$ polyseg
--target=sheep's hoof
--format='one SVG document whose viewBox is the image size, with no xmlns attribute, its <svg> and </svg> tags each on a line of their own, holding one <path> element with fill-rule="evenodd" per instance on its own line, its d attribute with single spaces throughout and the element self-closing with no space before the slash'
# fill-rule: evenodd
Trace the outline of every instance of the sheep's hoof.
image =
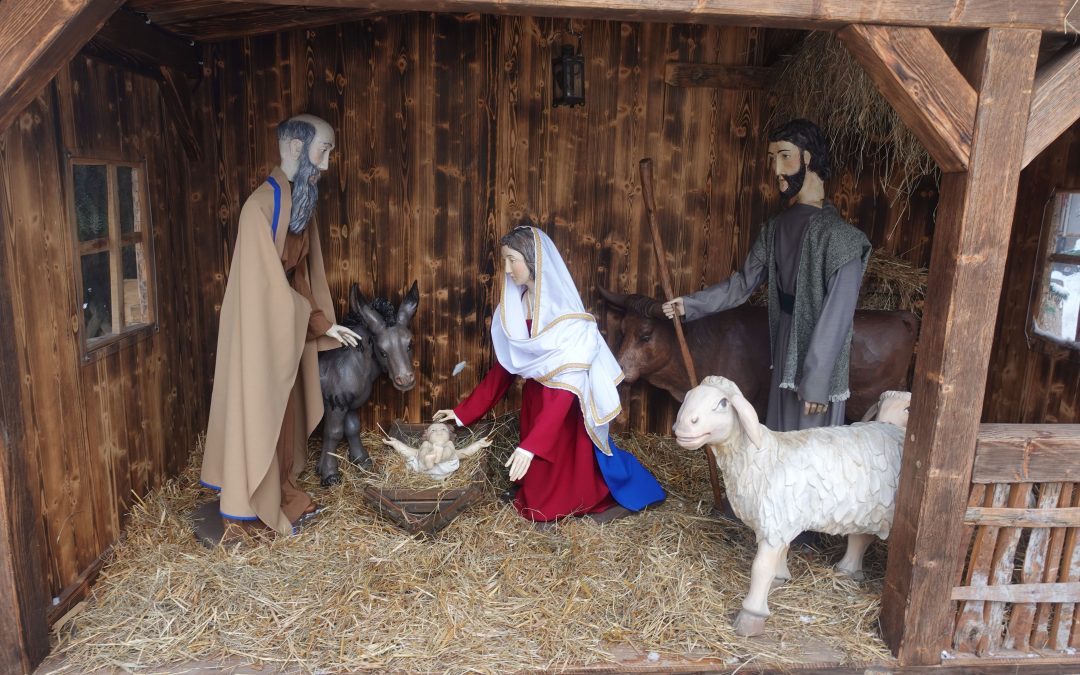
<svg viewBox="0 0 1080 675">
<path fill-rule="evenodd" d="M 759 635 L 764 632 L 764 628 L 768 615 L 763 615 L 752 612 L 744 608 L 739 612 L 734 621 L 734 630 L 737 635 L 745 637 L 751 637 Z"/>
<path fill-rule="evenodd" d="M 866 574 L 861 570 L 849 570 L 836 566 L 835 571 L 838 576 L 849 579 L 855 582 L 861 583 L 866 580 Z"/>
<path fill-rule="evenodd" d="M 791 580 L 789 578 L 781 577 L 777 576 L 772 580 L 771 585 L 771 591 L 784 585 Z"/>
<path fill-rule="evenodd" d="M 342 481 L 342 474 L 338 472 L 325 477 L 321 478 L 321 487 L 328 488 L 340 484 Z"/>
</svg>

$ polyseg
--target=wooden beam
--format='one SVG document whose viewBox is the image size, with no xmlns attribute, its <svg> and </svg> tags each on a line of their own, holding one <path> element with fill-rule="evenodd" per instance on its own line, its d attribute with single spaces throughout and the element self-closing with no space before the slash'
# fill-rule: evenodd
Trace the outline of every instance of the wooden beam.
<svg viewBox="0 0 1080 675">
<path fill-rule="evenodd" d="M 1075 46 L 1064 51 L 1037 71 L 1023 154 L 1022 168 L 1026 166 L 1044 149 L 1080 118 L 1080 46 Z"/>
<path fill-rule="evenodd" d="M 723 23 L 731 25 L 782 26 L 809 28 L 835 28 L 854 23 L 953 28 L 1010 27 L 1062 32 L 1069 3 L 1064 0 L 1029 0 L 1023 3 L 1006 0 L 985 0 L 979 3 L 960 0 L 885 0 L 871 3 L 846 0 L 665 0 L 661 2 L 643 2 L 639 0 L 222 0 L 232 3 L 314 7 L 359 8 L 386 11 L 422 11 L 549 16 L 593 19 L 688 23 Z"/>
<path fill-rule="evenodd" d="M 300 29 L 308 29 L 356 21 L 376 16 L 386 16 L 388 12 L 357 9 L 332 9 L 255 5 L 258 9 L 252 10 L 250 4 L 238 5 L 230 12 L 217 9 L 197 14 L 193 12 L 185 16 L 167 15 L 171 18 L 157 21 L 174 32 L 202 42 L 220 41 Z M 161 14 L 148 7 L 146 12 L 153 18 Z"/>
<path fill-rule="evenodd" d="M 46 616 L 49 599 L 44 548 L 43 518 L 40 504 L 34 497 L 35 484 L 27 478 L 34 475 L 25 440 L 22 378 L 20 374 L 14 305 L 12 272 L 15 268 L 12 241 L 14 226 L 7 187 L 10 183 L 3 157 L 4 134 L 0 131 L 0 381 L 5 383 L 0 389 L 0 637 L 0 673 L 30 673 L 49 653 L 49 626 Z"/>
<path fill-rule="evenodd" d="M 1080 602 L 1080 581 L 1070 583 L 1041 583 L 953 587 L 950 598 L 955 601 L 976 601 L 1022 603 L 1052 602 L 1057 603 L 1071 603 Z"/>
<path fill-rule="evenodd" d="M 1050 528 L 1057 527 L 1080 527 L 1080 508 L 1059 508 L 1037 509 L 980 507 L 968 507 L 964 519 L 964 523 L 983 526 L 1004 527 Z"/>
<path fill-rule="evenodd" d="M 158 78 L 158 68 L 164 66 L 193 79 L 201 77 L 202 69 L 199 62 L 202 54 L 201 49 L 189 39 L 185 39 L 154 24 L 149 24 L 136 14 L 126 9 L 122 9 L 114 14 L 83 48 L 84 53 L 120 66 Z"/>
<path fill-rule="evenodd" d="M 6 130 L 16 117 L 56 74 L 102 26 L 124 0 L 3 0 L 0 4 L 0 132 Z"/>
<path fill-rule="evenodd" d="M 686 63 L 668 62 L 665 69 L 665 83 L 671 86 L 692 88 L 694 87 L 742 90 L 762 90 L 766 88 L 773 74 L 773 70 L 767 67 L 753 66 L 735 66 L 714 64 Z"/>
<path fill-rule="evenodd" d="M 158 85 L 162 96 L 164 109 L 176 128 L 177 133 L 189 159 L 200 162 L 202 158 L 201 144 L 193 122 L 191 98 L 187 83 L 182 75 L 166 65 L 159 68 L 159 78 Z"/>
<path fill-rule="evenodd" d="M 994 29 L 981 33 L 960 59 L 979 95 L 968 172 L 944 175 L 934 235 L 932 258 L 912 395 L 913 408 L 908 427 L 882 600 L 881 625 L 883 636 L 902 664 L 936 665 L 952 634 L 953 620 L 949 596 L 958 559 L 967 552 L 957 545 L 962 532 L 988 364 L 1015 203 L 1022 151 L 1040 39 L 1039 31 Z"/>
<path fill-rule="evenodd" d="M 1080 454 L 1076 451 L 1080 444 L 1080 425 L 1054 424 L 1050 425 L 998 424 L 982 424 L 979 431 L 972 479 L 973 483 L 1052 482 L 1080 482 Z"/>
<path fill-rule="evenodd" d="M 944 173 L 964 171 L 968 164 L 977 98 L 974 90 L 956 68 L 929 29 L 853 25 L 840 30 L 837 35 L 903 120 L 933 157 Z"/>
</svg>

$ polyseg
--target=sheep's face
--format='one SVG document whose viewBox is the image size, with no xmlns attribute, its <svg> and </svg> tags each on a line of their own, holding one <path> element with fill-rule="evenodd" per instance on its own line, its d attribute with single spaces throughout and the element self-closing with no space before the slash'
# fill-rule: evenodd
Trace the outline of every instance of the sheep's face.
<svg viewBox="0 0 1080 675">
<path fill-rule="evenodd" d="M 719 444 L 725 442 L 730 436 L 737 421 L 736 414 L 728 393 L 716 387 L 703 385 L 690 390 L 687 394 L 678 413 L 676 422 L 673 428 L 679 446 L 689 449 L 696 449 L 706 444 Z"/>
<path fill-rule="evenodd" d="M 897 426 L 906 428 L 908 421 L 910 402 L 910 392 L 888 391 L 882 394 L 879 403 L 879 410 L 874 420 L 891 423 Z"/>
</svg>

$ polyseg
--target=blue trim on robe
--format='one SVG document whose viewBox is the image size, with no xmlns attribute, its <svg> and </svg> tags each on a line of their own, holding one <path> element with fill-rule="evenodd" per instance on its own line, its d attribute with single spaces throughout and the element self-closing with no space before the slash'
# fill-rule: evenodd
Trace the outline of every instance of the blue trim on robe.
<svg viewBox="0 0 1080 675">
<path fill-rule="evenodd" d="M 272 224 L 272 240 L 276 240 L 276 231 L 281 209 L 281 188 L 279 184 L 273 176 L 268 176 L 267 181 L 272 186 L 274 193 L 274 208 Z"/>
<path fill-rule="evenodd" d="M 224 511 L 218 509 L 217 512 L 226 517 L 231 518 L 235 521 L 258 521 L 259 516 L 255 515 L 230 515 Z M 203 481 L 199 481 L 202 485 L 211 489 L 219 492 L 222 490 L 217 486 Z"/>
<path fill-rule="evenodd" d="M 652 504 L 659 503 L 665 499 L 666 493 L 655 478 L 633 455 L 618 448 L 609 435 L 608 442 L 611 456 L 604 454 L 594 444 L 594 452 L 603 478 L 616 502 L 631 511 L 639 511 Z"/>
</svg>

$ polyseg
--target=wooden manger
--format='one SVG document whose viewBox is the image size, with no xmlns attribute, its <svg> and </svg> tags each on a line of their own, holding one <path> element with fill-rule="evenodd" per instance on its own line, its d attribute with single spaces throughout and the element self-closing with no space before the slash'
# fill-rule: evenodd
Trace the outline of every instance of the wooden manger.
<svg viewBox="0 0 1080 675">
<path fill-rule="evenodd" d="M 476 470 L 468 486 L 448 488 L 440 485 L 422 489 L 368 485 L 362 493 L 364 500 L 379 513 L 410 534 L 431 536 L 449 525 L 456 517 L 481 500 L 483 493 L 484 476 L 481 464 Z M 417 445 L 421 435 L 428 425 L 404 423 L 396 419 L 389 433 L 392 437 L 412 445 Z"/>
</svg>

